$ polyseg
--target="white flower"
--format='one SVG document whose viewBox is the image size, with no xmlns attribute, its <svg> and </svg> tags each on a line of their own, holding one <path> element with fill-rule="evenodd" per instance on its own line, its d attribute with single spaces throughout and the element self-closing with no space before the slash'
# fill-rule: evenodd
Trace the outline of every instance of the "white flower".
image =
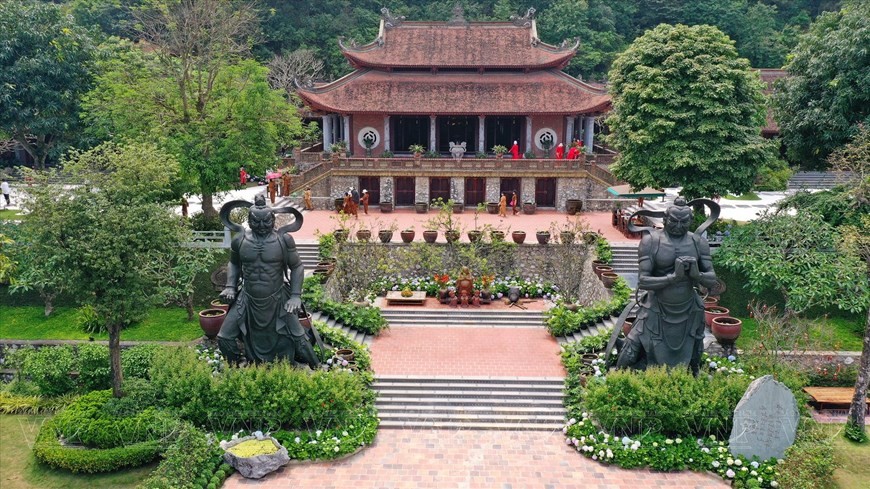
<svg viewBox="0 0 870 489">
<path fill-rule="evenodd" d="M 627 437 L 623 437 L 622 440 L 621 439 L 623 445 L 627 445 L 631 443 L 632 440 L 626 436 Z"/>
<path fill-rule="evenodd" d="M 659 446 L 657 442 L 653 442 L 653 444 L 652 444 L 654 448 Z"/>
<path fill-rule="evenodd" d="M 606 452 L 606 457 L 609 458 L 613 458 L 613 452 L 609 449 L 607 449 Z"/>
<path fill-rule="evenodd" d="M 752 467 L 757 469 L 759 467 L 759 463 L 756 461 L 752 461 L 750 464 Z"/>
<path fill-rule="evenodd" d="M 665 443 L 669 445 L 673 444 L 674 442 L 674 441 L 670 439 L 666 439 Z"/>
<path fill-rule="evenodd" d="M 779 485 L 777 481 L 772 480 L 771 482 L 770 480 L 770 486 L 774 488 L 778 487 Z"/>
<path fill-rule="evenodd" d="M 734 355 L 729 355 L 727 358 L 728 360 L 733 362 L 734 360 L 735 362 L 736 358 Z"/>
<path fill-rule="evenodd" d="M 725 474 L 728 478 L 732 478 L 736 475 L 734 471 L 730 469 L 728 469 Z"/>
<path fill-rule="evenodd" d="M 718 461 L 714 460 L 711 464 L 714 468 L 718 468 L 720 465 L 720 463 Z"/>
<path fill-rule="evenodd" d="M 337 446 L 333 448 L 334 452 L 339 452 L 340 450 L 341 449 Z"/>
<path fill-rule="evenodd" d="M 742 461 L 739 459 L 737 459 L 734 461 L 735 465 L 740 466 L 742 465 Z"/>
<path fill-rule="evenodd" d="M 349 435 L 347 431 L 343 431 L 342 434 L 342 436 L 346 437 L 349 436 Z"/>
<path fill-rule="evenodd" d="M 322 432 L 321 430 L 316 430 L 316 436 L 319 437 L 321 436 Z"/>
<path fill-rule="evenodd" d="M 301 438 L 299 437 L 295 437 L 294 441 L 295 443 L 299 443 L 301 442 Z"/>
<path fill-rule="evenodd" d="M 734 464 L 734 460 L 732 458 L 728 458 L 726 461 L 727 465 L 729 465 L 729 466 Z"/>
<path fill-rule="evenodd" d="M 758 475 L 757 471 L 753 470 L 749 473 L 751 474 L 749 475 L 756 476 Z"/>
<path fill-rule="evenodd" d="M 567 445 L 570 445 L 572 442 L 573 441 L 569 438 L 566 438 L 565 441 Z"/>
<path fill-rule="evenodd" d="M 710 453 L 710 449 L 708 447 L 704 447 L 700 449 L 702 450 L 701 451 L 705 453 Z"/>
<path fill-rule="evenodd" d="M 682 439 L 680 438 L 676 438 L 675 442 L 678 444 L 681 444 L 682 443 Z"/>
</svg>

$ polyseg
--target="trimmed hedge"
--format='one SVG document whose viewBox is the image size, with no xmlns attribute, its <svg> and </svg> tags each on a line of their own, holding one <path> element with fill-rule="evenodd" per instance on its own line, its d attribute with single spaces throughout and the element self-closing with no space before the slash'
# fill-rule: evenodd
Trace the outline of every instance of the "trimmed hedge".
<svg viewBox="0 0 870 489">
<path fill-rule="evenodd" d="M 99 473 L 140 466 L 148 463 L 156 458 L 162 449 L 162 444 L 158 441 L 149 441 L 122 447 L 103 449 L 84 449 L 76 447 L 68 447 L 61 445 L 59 439 L 60 435 L 53 420 L 48 420 L 42 426 L 38 435 L 33 449 L 35 457 L 40 461 L 54 468 L 70 470 L 75 473 Z"/>
<path fill-rule="evenodd" d="M 608 300 L 603 300 L 586 307 L 582 307 L 575 311 L 570 311 L 561 305 L 551 308 L 545 313 L 547 329 L 554 336 L 565 336 L 587 328 L 602 320 L 615 315 L 619 315 L 628 303 L 632 291 L 623 278 L 618 277 L 612 289 L 614 295 Z"/>
<path fill-rule="evenodd" d="M 386 320 L 382 316 L 380 309 L 370 306 L 357 306 L 352 304 L 333 301 L 326 298 L 323 290 L 322 279 L 316 276 L 312 276 L 305 279 L 303 287 L 303 301 L 312 310 L 320 311 L 346 326 L 370 335 L 376 335 L 388 327 Z"/>
<path fill-rule="evenodd" d="M 181 426 L 179 434 L 175 441 L 165 452 L 164 459 L 150 476 L 138 488 L 143 489 L 162 489 L 166 488 L 187 489 L 197 489 L 207 487 L 214 479 L 216 487 L 220 487 L 227 475 L 232 473 L 233 469 L 221 463 L 223 451 L 205 433 L 186 423 Z"/>
<path fill-rule="evenodd" d="M 136 412 L 119 412 L 111 407 L 115 401 L 111 391 L 95 391 L 80 397 L 57 415 L 53 420 L 57 431 L 69 442 L 78 443 L 90 448 L 108 449 L 162 438 L 174 429 L 176 423 L 174 419 L 152 407 L 146 407 Z"/>
</svg>

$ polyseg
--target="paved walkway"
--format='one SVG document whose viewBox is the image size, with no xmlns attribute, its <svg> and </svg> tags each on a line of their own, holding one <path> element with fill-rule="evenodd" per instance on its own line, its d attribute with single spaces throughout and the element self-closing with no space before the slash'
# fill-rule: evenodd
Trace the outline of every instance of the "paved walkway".
<svg viewBox="0 0 870 489">
<path fill-rule="evenodd" d="M 377 373 L 383 375 L 482 376 L 513 377 L 564 377 L 565 373 L 560 361 L 558 343 L 543 327 L 539 328 L 411 327 L 395 327 L 380 334 L 372 343 L 372 368 Z"/>
<path fill-rule="evenodd" d="M 291 488 L 297 489 L 442 488 L 533 489 L 633 489 L 648 487 L 713 489 L 730 487 L 715 475 L 689 472 L 663 473 L 646 470 L 624 470 L 592 461 L 566 446 L 561 433 L 501 431 L 412 430 L 381 430 L 372 446 L 349 458 L 338 461 L 289 465 L 260 481 L 244 480 L 236 474 L 223 485 L 224 489 L 258 487 L 266 489 Z"/>
</svg>

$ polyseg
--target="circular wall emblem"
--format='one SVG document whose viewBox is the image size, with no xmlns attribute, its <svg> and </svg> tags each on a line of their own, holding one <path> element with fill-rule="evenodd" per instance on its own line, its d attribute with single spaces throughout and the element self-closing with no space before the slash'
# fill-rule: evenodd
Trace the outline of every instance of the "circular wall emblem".
<svg viewBox="0 0 870 489">
<path fill-rule="evenodd" d="M 558 144 L 556 132 L 552 129 L 548 128 L 542 128 L 536 132 L 534 139 L 535 145 L 540 150 L 552 149 Z"/>
<path fill-rule="evenodd" d="M 376 128 L 370 127 L 363 127 L 358 133 L 358 143 L 364 148 L 373 148 L 377 146 L 380 142 L 380 135 Z"/>
</svg>

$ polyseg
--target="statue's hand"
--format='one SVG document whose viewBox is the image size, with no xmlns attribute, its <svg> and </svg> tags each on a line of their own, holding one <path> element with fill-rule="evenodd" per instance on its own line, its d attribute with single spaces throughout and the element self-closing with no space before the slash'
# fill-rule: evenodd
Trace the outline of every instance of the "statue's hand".
<svg viewBox="0 0 870 489">
<path fill-rule="evenodd" d="M 293 313 L 297 313 L 301 310 L 302 302 L 300 297 L 290 297 L 285 304 L 285 308 L 287 312 Z"/>
<path fill-rule="evenodd" d="M 674 277 L 677 279 L 683 279 L 685 276 L 685 263 L 683 257 L 679 257 L 675 259 L 674 272 Z"/>
<path fill-rule="evenodd" d="M 231 302 L 235 299 L 236 295 L 236 291 L 234 287 L 227 287 L 220 293 L 220 297 L 227 302 Z"/>
<path fill-rule="evenodd" d="M 690 266 L 688 274 L 691 279 L 695 281 L 699 281 L 701 276 L 697 260 L 693 258 L 690 262 Z"/>
</svg>

